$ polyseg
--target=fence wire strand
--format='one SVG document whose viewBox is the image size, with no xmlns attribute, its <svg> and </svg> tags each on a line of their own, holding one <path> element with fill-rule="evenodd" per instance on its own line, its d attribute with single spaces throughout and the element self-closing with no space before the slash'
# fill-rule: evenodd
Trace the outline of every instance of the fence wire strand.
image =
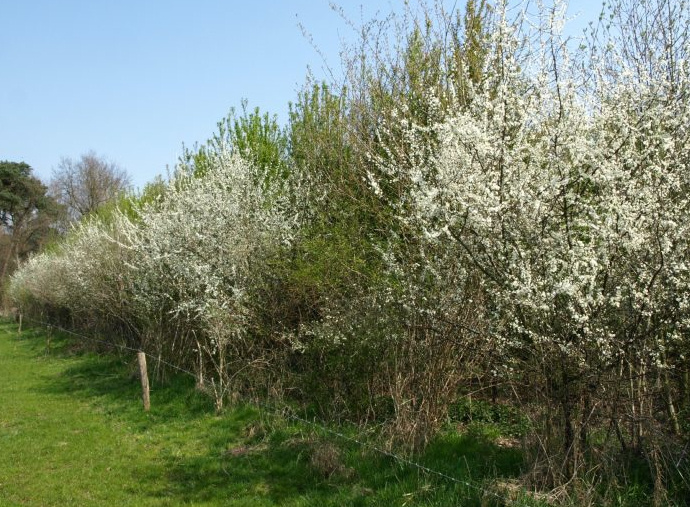
<svg viewBox="0 0 690 507">
<path fill-rule="evenodd" d="M 455 477 L 443 472 L 428 467 L 420 463 L 367 442 L 361 438 L 355 438 L 330 428 L 324 423 L 298 416 L 289 406 L 279 409 L 254 401 L 252 403 L 272 417 L 296 421 L 358 446 L 394 460 L 403 465 L 417 469 L 429 475 L 438 477 L 455 484 L 463 486 L 501 501 L 505 505 L 528 505 L 500 494 L 496 491 L 487 489 L 478 484 Z M 101 344 L 121 350 L 125 350 L 137 353 L 142 352 L 150 359 L 196 379 L 195 373 L 168 361 L 137 348 L 89 336 L 43 321 L 32 318 L 23 317 L 24 321 L 32 323 L 50 330 L 56 330 L 79 339 Z"/>
</svg>

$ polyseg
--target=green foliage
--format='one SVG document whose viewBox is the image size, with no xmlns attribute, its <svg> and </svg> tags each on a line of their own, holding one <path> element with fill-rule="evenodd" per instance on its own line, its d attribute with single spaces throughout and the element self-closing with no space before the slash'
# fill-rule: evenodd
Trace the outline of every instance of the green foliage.
<svg viewBox="0 0 690 507">
<path fill-rule="evenodd" d="M 281 180 L 288 176 L 287 157 L 288 140 L 283 130 L 278 124 L 276 116 L 271 116 L 267 113 L 261 113 L 258 107 L 250 111 L 248 107 L 248 102 L 244 99 L 241 106 L 241 114 L 237 114 L 233 108 L 225 121 L 225 125 L 220 127 L 219 137 L 214 139 L 219 143 L 224 136 L 232 150 L 236 152 L 243 158 L 260 168 L 265 179 L 264 185 L 269 185 L 274 180 Z"/>
<path fill-rule="evenodd" d="M 89 215 L 83 218 L 82 220 L 93 220 L 100 221 L 106 224 L 111 224 L 115 220 L 117 215 L 121 213 L 133 220 L 137 218 L 136 203 L 136 198 L 123 194 L 117 198 L 113 199 L 102 205 Z"/>
<path fill-rule="evenodd" d="M 32 218 L 34 213 L 54 211 L 57 207 L 54 201 L 46 195 L 47 188 L 41 181 L 32 174 L 32 168 L 24 162 L 19 163 L 6 161 L 0 161 L 0 221 L 9 232 L 18 231 L 24 223 Z"/>
<path fill-rule="evenodd" d="M 30 253 L 36 251 L 49 242 L 57 235 L 59 221 L 65 211 L 54 199 L 47 195 L 47 188 L 39 179 L 33 176 L 31 167 L 25 163 L 2 161 L 0 165 L 0 223 L 2 227 L 0 234 L 0 256 L 2 264 L 0 279 L 4 281 L 7 274 L 11 271 L 15 260 L 24 258 Z"/>
<path fill-rule="evenodd" d="M 525 436 L 532 429 L 528 418 L 516 407 L 511 404 L 491 402 L 484 400 L 464 397 L 449 406 L 449 420 L 464 425 L 494 425 L 501 435 L 520 438 Z"/>
<path fill-rule="evenodd" d="M 352 147 L 344 95 L 337 95 L 324 83 L 305 88 L 299 95 L 297 102 L 290 107 L 290 120 L 288 129 L 290 161 L 292 169 L 290 183 L 301 190 L 300 197 L 293 204 L 300 214 L 301 224 L 300 235 L 288 254 L 274 264 L 276 273 L 282 280 L 281 285 L 297 302 L 290 313 L 299 315 L 295 323 L 304 324 L 320 321 L 327 313 L 326 309 L 355 298 L 380 277 L 381 267 L 376 248 L 375 235 L 378 224 L 377 209 L 370 206 L 373 202 L 356 155 L 357 147 Z"/>
<path fill-rule="evenodd" d="M 25 200 L 31 201 L 36 199 L 36 192 L 32 190 L 32 182 L 34 185 L 38 182 L 32 180 L 31 167 L 25 163 L 20 163 L 4 161 L 0 163 L 0 219 L 5 227 L 10 227 L 11 223 L 12 211 L 23 206 Z"/>
<path fill-rule="evenodd" d="M 327 84 L 323 83 L 307 87 L 299 93 L 296 103 L 290 105 L 289 120 L 289 140 L 290 158 L 296 169 L 329 183 L 336 184 L 347 178 L 347 171 L 352 169 L 352 148 L 349 146 L 344 96 L 333 93 Z"/>
<path fill-rule="evenodd" d="M 275 182 L 288 178 L 289 168 L 287 160 L 288 140 L 283 128 L 278 124 L 276 115 L 270 117 L 269 113 L 262 113 L 259 108 L 249 109 L 247 100 L 243 100 L 239 114 L 233 107 L 227 117 L 217 123 L 217 131 L 205 144 L 186 150 L 180 160 L 181 164 L 178 169 L 197 177 L 202 177 L 208 172 L 213 153 L 225 150 L 232 154 L 236 154 L 257 167 L 262 185 L 266 188 L 273 187 Z"/>
<path fill-rule="evenodd" d="M 87 217 L 88 220 L 95 220 L 107 224 L 111 224 L 121 216 L 126 217 L 129 221 L 138 222 L 140 218 L 140 211 L 146 207 L 154 208 L 159 205 L 166 193 L 167 189 L 167 184 L 159 175 L 154 181 L 147 183 L 142 191 L 138 194 L 124 192 L 114 199 L 110 200 L 96 209 L 92 214 Z"/>
<path fill-rule="evenodd" d="M 167 183 L 159 176 L 151 182 L 147 183 L 141 193 L 137 198 L 138 204 L 142 206 L 153 205 L 159 200 L 164 197 L 167 189 Z"/>
</svg>

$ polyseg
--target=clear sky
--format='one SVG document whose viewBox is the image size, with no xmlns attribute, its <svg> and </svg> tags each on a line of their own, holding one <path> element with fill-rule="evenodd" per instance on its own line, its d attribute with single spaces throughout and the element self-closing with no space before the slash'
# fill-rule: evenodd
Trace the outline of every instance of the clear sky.
<svg viewBox="0 0 690 507">
<path fill-rule="evenodd" d="M 316 45 L 331 67 L 338 70 L 341 41 L 353 39 L 353 32 L 323 0 L 0 0 L 0 160 L 26 161 L 46 183 L 62 157 L 76 158 L 91 150 L 126 169 L 139 188 L 174 165 L 185 146 L 204 141 L 214 133 L 217 122 L 244 99 L 285 121 L 289 102 L 294 100 L 305 79 L 308 65 L 317 78 L 328 78 L 322 59 L 299 28 L 300 22 L 311 34 Z M 343 0 L 338 2 L 354 20 L 366 19 L 402 6 L 402 0 Z M 571 0 L 570 13 L 580 13 L 575 25 L 597 18 L 600 8 L 600 0 Z M 462 0 L 445 2 L 450 6 L 465 4 Z"/>
</svg>

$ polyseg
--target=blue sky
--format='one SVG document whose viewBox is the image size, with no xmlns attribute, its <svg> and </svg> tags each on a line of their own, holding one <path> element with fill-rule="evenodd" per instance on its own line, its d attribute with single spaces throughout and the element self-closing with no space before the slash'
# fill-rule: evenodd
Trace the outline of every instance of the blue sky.
<svg viewBox="0 0 690 507">
<path fill-rule="evenodd" d="M 128 170 L 137 188 L 175 164 L 183 146 L 205 141 L 232 106 L 239 108 L 242 98 L 285 121 L 289 102 L 294 100 L 305 79 L 308 65 L 317 78 L 328 78 L 322 59 L 298 27 L 299 22 L 311 33 L 314 42 L 331 67 L 338 69 L 341 40 L 352 40 L 353 32 L 329 6 L 328 0 L 45 0 L 0 0 L 0 160 L 25 161 L 33 167 L 36 175 L 47 182 L 63 156 L 75 158 L 91 150 Z M 342 1 L 338 2 L 355 21 L 400 7 L 402 0 Z M 596 18 L 600 10 L 600 0 L 572 0 L 569 13 L 580 13 L 575 27 Z"/>
</svg>

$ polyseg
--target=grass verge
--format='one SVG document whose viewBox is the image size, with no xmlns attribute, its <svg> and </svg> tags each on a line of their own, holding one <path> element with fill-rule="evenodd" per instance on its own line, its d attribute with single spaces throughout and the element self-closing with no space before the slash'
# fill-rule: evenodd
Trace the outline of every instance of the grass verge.
<svg viewBox="0 0 690 507">
<path fill-rule="evenodd" d="M 0 506 L 128 506 L 222 505 L 241 506 L 323 506 L 496 505 L 498 500 L 482 491 L 482 486 L 495 479 L 508 481 L 518 475 L 521 458 L 518 449 L 499 446 L 478 431 L 466 436 L 451 432 L 440 436 L 418 460 L 423 465 L 458 479 L 459 483 L 426 472 L 306 424 L 286 420 L 253 406 L 235 406 L 217 415 L 210 400 L 193 389 L 193 379 L 180 375 L 164 385 L 152 384 L 152 410 L 146 414 L 142 409 L 134 355 L 98 355 L 84 351 L 72 340 L 54 335 L 48 354 L 44 332 L 34 327 L 18 335 L 15 324 L 0 320 Z"/>
</svg>

